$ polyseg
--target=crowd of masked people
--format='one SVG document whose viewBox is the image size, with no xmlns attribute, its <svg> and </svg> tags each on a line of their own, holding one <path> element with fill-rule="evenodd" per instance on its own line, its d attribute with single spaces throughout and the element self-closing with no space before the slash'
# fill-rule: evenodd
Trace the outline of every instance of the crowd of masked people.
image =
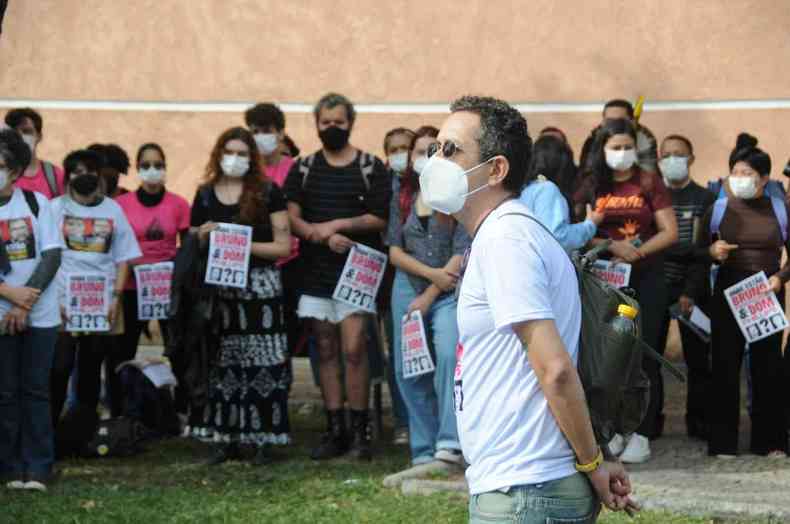
<svg viewBox="0 0 790 524">
<path fill-rule="evenodd" d="M 350 141 L 356 117 L 353 104 L 343 95 L 329 94 L 318 100 L 313 114 L 322 149 L 304 156 L 286 134 L 285 115 L 275 104 L 257 104 L 244 114 L 244 126 L 230 128 L 217 137 L 192 203 L 167 189 L 168 162 L 165 148 L 155 143 L 142 144 L 131 159 L 117 144 L 96 144 L 68 153 L 60 167 L 36 156 L 44 134 L 42 117 L 32 109 L 11 109 L 0 132 L 0 445 L 0 476 L 8 488 L 46 491 L 55 459 L 54 434 L 73 409 L 96 413 L 106 389 L 107 410 L 112 417 L 129 415 L 129 391 L 117 366 L 136 357 L 139 340 L 149 323 L 139 320 L 134 266 L 174 260 L 171 316 L 158 322 L 178 383 L 173 406 L 183 417 L 181 434 L 212 442 L 211 465 L 250 456 L 254 464 L 268 464 L 276 447 L 290 443 L 288 397 L 293 378 L 291 356 L 307 348 L 323 398 L 328 427 L 310 454 L 315 461 L 342 456 L 371 460 L 369 405 L 372 355 L 386 338 L 396 444 L 410 446 L 412 467 L 463 465 L 452 398 L 458 336 L 456 287 L 471 238 L 450 216 L 430 209 L 420 197 L 419 177 L 431 154 L 456 146 L 450 139 L 440 143 L 436 127 L 394 128 L 383 139 L 384 160 L 354 147 Z M 624 99 L 607 102 L 600 125 L 591 132 L 577 161 L 562 129 L 546 127 L 534 139 L 526 183 L 519 197 L 570 253 L 609 241 L 608 258 L 632 266 L 629 286 L 641 304 L 644 342 L 663 353 L 674 303 L 685 316 L 698 306 L 712 318 L 710 343 L 683 323 L 680 332 L 688 373 L 686 423 L 689 437 L 707 440 L 709 455 L 734 457 L 739 451 L 740 373 L 744 359 L 749 369 L 750 451 L 758 455 L 786 456 L 787 450 L 788 360 L 783 357 L 781 333 L 747 345 L 724 298 L 724 288 L 763 270 L 782 305 L 790 266 L 780 264 L 788 242 L 787 211 L 782 185 L 770 179 L 772 161 L 750 134 L 740 134 L 720 178 L 705 188 L 693 180 L 694 148 L 692 138 L 674 133 L 658 141 Z M 378 292 L 377 316 L 332 298 L 351 246 L 359 243 L 387 253 L 391 265 Z M 221 222 L 252 226 L 252 240 L 247 283 L 244 289 L 204 284 L 210 235 Z M 97 333 L 64 330 L 67 274 L 102 273 L 110 281 L 109 330 Z M 617 435 L 608 447 L 626 463 L 649 461 L 651 441 L 663 432 L 663 384 L 658 363 L 644 359 L 652 390 L 647 415 L 634 435 Z M 435 372 L 404 379 L 400 325 L 405 316 L 420 310 L 435 366 Z M 135 172 L 139 188 L 130 192 L 119 187 L 119 177 Z"/>
</svg>

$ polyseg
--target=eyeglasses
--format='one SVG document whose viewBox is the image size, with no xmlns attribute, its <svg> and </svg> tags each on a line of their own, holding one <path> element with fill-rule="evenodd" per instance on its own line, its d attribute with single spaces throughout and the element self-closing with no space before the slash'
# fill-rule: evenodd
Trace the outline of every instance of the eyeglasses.
<svg viewBox="0 0 790 524">
<path fill-rule="evenodd" d="M 142 169 L 149 169 L 152 167 L 158 169 L 164 169 L 165 167 L 165 163 L 163 162 L 143 162 L 139 164 L 139 168 Z"/>
<path fill-rule="evenodd" d="M 427 152 L 428 157 L 431 157 L 435 154 L 441 150 L 442 157 L 447 158 L 451 158 L 455 153 L 459 151 L 463 151 L 463 149 L 454 142 L 449 140 L 441 144 L 437 142 L 433 143 L 428 147 Z"/>
</svg>

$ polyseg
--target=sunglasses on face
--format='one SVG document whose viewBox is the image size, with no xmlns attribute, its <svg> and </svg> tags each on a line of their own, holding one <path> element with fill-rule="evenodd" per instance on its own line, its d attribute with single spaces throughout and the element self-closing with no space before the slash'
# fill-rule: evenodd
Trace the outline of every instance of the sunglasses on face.
<svg viewBox="0 0 790 524">
<path fill-rule="evenodd" d="M 151 169 L 149 168 L 164 169 L 165 167 L 165 163 L 161 162 L 142 162 L 139 166 L 140 169 Z"/>
<path fill-rule="evenodd" d="M 442 144 L 437 142 L 432 144 L 428 146 L 427 153 L 428 157 L 434 156 L 437 152 L 441 151 L 442 157 L 447 158 L 451 158 L 455 153 L 459 151 L 463 151 L 462 148 L 452 141 L 448 140 Z"/>
</svg>

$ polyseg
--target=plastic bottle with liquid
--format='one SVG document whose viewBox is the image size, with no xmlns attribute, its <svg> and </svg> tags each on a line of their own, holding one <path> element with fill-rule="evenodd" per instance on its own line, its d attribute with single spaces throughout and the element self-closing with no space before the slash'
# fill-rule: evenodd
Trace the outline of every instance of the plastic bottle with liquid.
<svg viewBox="0 0 790 524">
<path fill-rule="evenodd" d="M 637 336 L 635 320 L 638 313 L 637 309 L 626 304 L 620 304 L 617 310 L 617 314 L 610 322 L 610 327 L 616 332 L 629 334 L 633 336 Z"/>
</svg>

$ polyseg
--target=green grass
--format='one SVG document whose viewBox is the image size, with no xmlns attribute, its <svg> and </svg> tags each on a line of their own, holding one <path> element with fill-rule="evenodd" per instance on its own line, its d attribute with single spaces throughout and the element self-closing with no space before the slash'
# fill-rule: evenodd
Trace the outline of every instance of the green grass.
<svg viewBox="0 0 790 524">
<path fill-rule="evenodd" d="M 383 477 L 407 466 L 406 450 L 391 449 L 380 453 L 370 465 L 339 460 L 328 463 L 314 463 L 306 457 L 310 445 L 318 434 L 307 429 L 314 422 L 298 419 L 294 446 L 280 452 L 280 460 L 268 467 L 256 468 L 237 462 L 211 468 L 198 464 L 207 454 L 207 447 L 196 442 L 175 439 L 153 445 L 145 454 L 125 459 L 72 460 L 61 465 L 62 475 L 47 495 L 0 490 L 0 524 L 90 523 L 137 524 L 173 523 L 417 523 L 434 524 L 467 522 L 466 501 L 459 495 L 443 494 L 426 497 L 405 497 L 397 490 L 384 488 L 381 482 Z M 702 524 L 721 521 L 683 517 L 647 512 L 632 520 L 623 515 L 606 515 L 599 521 L 605 524 L 634 523 Z"/>
</svg>

